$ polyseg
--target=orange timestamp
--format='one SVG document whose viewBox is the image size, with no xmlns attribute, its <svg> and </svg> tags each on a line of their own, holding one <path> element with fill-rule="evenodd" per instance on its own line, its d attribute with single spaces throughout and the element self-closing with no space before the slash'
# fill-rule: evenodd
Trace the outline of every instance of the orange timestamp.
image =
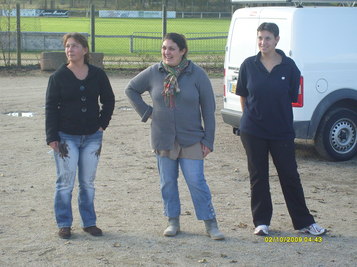
<svg viewBox="0 0 357 267">
<path fill-rule="evenodd" d="M 267 236 L 263 238 L 266 243 L 294 243 L 313 242 L 319 243 L 323 242 L 323 238 L 321 236 L 305 237 L 297 237 L 299 236 L 293 237 L 286 236 L 278 237 Z"/>
</svg>

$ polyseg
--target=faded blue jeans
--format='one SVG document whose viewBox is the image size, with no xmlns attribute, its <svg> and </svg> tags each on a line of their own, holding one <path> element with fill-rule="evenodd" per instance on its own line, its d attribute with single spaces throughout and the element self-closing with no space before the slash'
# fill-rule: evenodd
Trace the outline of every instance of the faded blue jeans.
<svg viewBox="0 0 357 267">
<path fill-rule="evenodd" d="M 178 217 L 181 213 L 181 207 L 178 187 L 179 165 L 181 169 L 189 189 L 194 206 L 196 216 L 198 220 L 209 220 L 216 217 L 211 198 L 211 193 L 204 176 L 204 160 L 196 160 L 180 158 L 173 160 L 167 157 L 162 157 L 157 155 L 157 160 L 160 177 L 160 185 L 164 207 L 164 215 L 171 218 Z"/>
<path fill-rule="evenodd" d="M 90 135 L 72 135 L 59 132 L 61 140 L 59 146 L 59 152 L 54 152 L 57 170 L 57 175 L 56 188 L 54 200 L 54 207 L 57 224 L 59 228 L 66 227 L 71 227 L 73 219 L 71 202 L 72 198 L 72 192 L 74 187 L 77 170 L 78 168 L 78 179 L 79 183 L 78 204 L 82 227 L 96 226 L 96 216 L 94 208 L 94 198 L 95 194 L 94 183 L 95 176 L 101 150 L 103 133 L 102 131 L 98 131 Z"/>
</svg>

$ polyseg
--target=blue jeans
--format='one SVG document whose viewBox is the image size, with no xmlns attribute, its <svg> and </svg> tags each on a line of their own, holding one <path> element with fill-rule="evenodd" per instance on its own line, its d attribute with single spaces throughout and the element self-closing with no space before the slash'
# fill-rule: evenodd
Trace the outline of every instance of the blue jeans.
<svg viewBox="0 0 357 267">
<path fill-rule="evenodd" d="M 78 169 L 79 192 L 78 197 L 78 204 L 81 217 L 81 221 L 82 227 L 96 226 L 96 216 L 94 208 L 94 194 L 95 196 L 94 182 L 101 149 L 103 132 L 98 130 L 96 133 L 89 135 L 72 135 L 59 132 L 61 140 L 59 146 L 59 152 L 54 152 L 57 170 L 57 175 L 56 188 L 54 200 L 54 207 L 57 224 L 59 228 L 66 227 L 71 227 L 73 219 L 71 203 L 76 174 Z"/>
<path fill-rule="evenodd" d="M 206 182 L 204 175 L 204 165 L 203 160 L 196 160 L 180 158 L 173 160 L 167 157 L 157 156 L 157 160 L 160 177 L 160 185 L 164 207 L 164 215 L 171 218 L 178 217 L 181 213 L 181 207 L 177 179 L 178 181 L 179 167 L 180 166 L 184 177 L 188 186 L 194 206 L 197 219 L 200 220 L 208 220 L 216 217 L 212 203 L 210 190 Z"/>
</svg>

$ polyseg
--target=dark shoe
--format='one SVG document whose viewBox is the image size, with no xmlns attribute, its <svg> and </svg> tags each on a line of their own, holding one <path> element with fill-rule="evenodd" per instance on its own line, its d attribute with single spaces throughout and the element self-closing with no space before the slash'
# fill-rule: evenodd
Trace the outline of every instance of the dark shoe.
<svg viewBox="0 0 357 267">
<path fill-rule="evenodd" d="M 69 239 L 71 236 L 71 228 L 69 227 L 62 227 L 64 228 L 60 228 L 58 234 L 60 238 L 65 239 Z"/>
<path fill-rule="evenodd" d="M 99 228 L 95 226 L 91 226 L 89 227 L 83 228 L 83 230 L 93 236 L 102 236 L 103 234 L 102 230 Z"/>
</svg>

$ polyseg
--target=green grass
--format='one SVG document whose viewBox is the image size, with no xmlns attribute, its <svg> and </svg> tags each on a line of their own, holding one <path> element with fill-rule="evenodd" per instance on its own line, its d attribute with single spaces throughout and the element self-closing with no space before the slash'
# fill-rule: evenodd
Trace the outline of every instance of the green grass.
<svg viewBox="0 0 357 267">
<path fill-rule="evenodd" d="M 162 32 L 162 19 L 135 19 L 95 18 L 95 35 L 131 35 L 136 32 Z M 66 18 L 51 18 L 41 17 L 37 18 L 23 17 L 21 20 L 21 31 L 28 31 L 57 32 L 81 32 L 90 33 L 90 19 L 74 17 Z M 228 32 L 230 20 L 226 19 L 169 19 L 167 23 L 167 32 L 177 32 L 185 34 L 189 38 L 191 33 Z M 115 55 L 119 54 L 126 55 L 130 55 L 130 38 L 96 38 L 96 52 L 102 52 Z M 203 51 L 224 50 L 225 39 L 218 39 L 213 41 L 188 41 L 189 51 L 193 53 L 198 50 Z M 158 50 L 153 53 L 159 52 L 161 44 L 160 40 L 153 41 L 149 40 L 142 44 L 139 42 L 134 42 L 134 48 L 141 50 L 135 45 L 143 45 L 151 50 Z"/>
<path fill-rule="evenodd" d="M 134 32 L 162 32 L 162 19 L 135 19 L 95 18 L 97 34 L 110 35 L 126 35 L 131 34 Z M 38 18 L 23 17 L 21 20 L 21 27 L 23 31 L 37 31 L 60 32 L 69 32 L 73 31 L 82 32 L 90 32 L 90 19 L 77 17 L 71 18 L 59 18 L 37 17 Z M 230 20 L 226 19 L 168 19 L 167 26 L 167 31 L 173 31 L 182 33 L 193 32 L 227 32 L 229 27 Z"/>
<path fill-rule="evenodd" d="M 107 66 L 113 65 L 114 68 L 142 68 L 146 67 L 154 62 L 158 62 L 161 58 L 160 52 L 161 40 L 147 40 L 144 44 L 137 41 L 134 42 L 134 47 L 140 51 L 140 45 L 144 45 L 155 52 L 142 52 L 130 53 L 130 38 L 96 38 L 96 52 L 103 52 L 105 56 L 104 60 Z M 95 18 L 95 35 L 131 35 L 136 32 L 162 32 L 162 19 L 135 19 Z M 39 17 L 35 18 L 27 17 L 21 17 L 21 31 L 52 32 L 79 32 L 90 33 L 90 18 L 85 18 L 74 17 L 66 18 L 57 18 Z M 192 37 L 193 33 L 202 33 L 216 32 L 227 33 L 229 28 L 230 20 L 226 19 L 169 19 L 167 23 L 167 32 L 176 32 L 185 34 L 187 38 Z M 221 68 L 224 60 L 224 52 L 194 52 L 198 50 L 203 51 L 224 50 L 226 39 L 218 39 L 213 41 L 194 41 L 188 40 L 189 54 L 189 58 L 209 68 Z M 21 56 L 22 58 L 22 64 L 32 64 L 39 60 L 41 51 L 23 51 Z M 6 17 L 0 17 L 0 31 L 7 31 L 10 23 L 10 31 L 16 31 L 16 22 L 15 18 L 10 18 L 9 24 Z M 16 52 L 11 52 L 10 58 L 16 62 Z"/>
</svg>

